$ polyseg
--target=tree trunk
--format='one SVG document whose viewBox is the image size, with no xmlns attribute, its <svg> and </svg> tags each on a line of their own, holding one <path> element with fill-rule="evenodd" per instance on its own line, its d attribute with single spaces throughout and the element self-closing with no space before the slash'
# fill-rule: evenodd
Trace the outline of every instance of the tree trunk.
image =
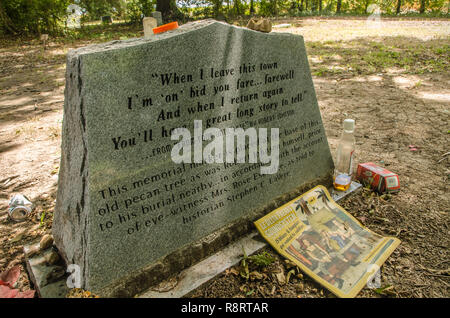
<svg viewBox="0 0 450 318">
<path fill-rule="evenodd" d="M 341 10 L 341 8 L 342 0 L 337 0 L 337 4 L 336 13 L 337 13 L 339 14 Z"/>
<path fill-rule="evenodd" d="M 399 0 L 397 2 L 396 13 L 397 15 L 400 14 L 402 2 L 403 1 Z"/>
<path fill-rule="evenodd" d="M 420 3 L 420 8 L 419 10 L 421 14 L 425 12 L 426 6 L 426 0 L 421 0 Z"/>
<path fill-rule="evenodd" d="M 238 0 L 234 0 L 234 10 L 236 15 L 240 15 L 240 1 Z"/>
<path fill-rule="evenodd" d="M 254 6 L 254 0 L 251 0 L 250 3 L 250 14 L 254 14 L 255 13 Z"/>
<path fill-rule="evenodd" d="M 214 17 L 216 18 L 218 17 L 222 7 L 222 0 L 215 0 L 213 1 L 214 7 L 213 6 L 214 10 Z"/>
<path fill-rule="evenodd" d="M 303 12 L 303 8 L 304 0 L 301 0 L 300 6 L 299 10 L 301 11 L 299 12 Z"/>
<path fill-rule="evenodd" d="M 323 2 L 322 0 L 319 0 L 319 12 L 322 12 L 322 8 Z"/>
<path fill-rule="evenodd" d="M 176 1 L 174 0 L 157 0 L 157 11 L 160 11 L 162 15 L 164 22 L 166 21 L 173 20 L 181 19 L 183 15 L 181 13 L 178 9 L 176 5 Z"/>
</svg>

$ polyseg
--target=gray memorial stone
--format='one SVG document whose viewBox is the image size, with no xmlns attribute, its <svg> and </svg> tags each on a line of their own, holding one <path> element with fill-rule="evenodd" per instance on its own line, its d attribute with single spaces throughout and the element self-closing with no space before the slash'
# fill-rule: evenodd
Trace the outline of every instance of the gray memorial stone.
<svg viewBox="0 0 450 318">
<path fill-rule="evenodd" d="M 157 21 L 157 25 L 159 26 L 163 24 L 162 15 L 163 14 L 159 11 L 155 11 L 153 12 L 152 13 L 152 17 L 156 19 Z"/>
<path fill-rule="evenodd" d="M 330 185 L 333 165 L 315 94 L 302 36 L 288 34 L 266 34 L 209 20 L 184 25 L 175 30 L 155 35 L 150 39 L 134 39 L 84 47 L 69 52 L 67 62 L 61 163 L 53 230 L 55 243 L 67 264 L 79 265 L 82 287 L 104 296 L 131 297 L 150 286 L 206 257 L 254 228 L 252 222 L 286 201 L 318 184 Z M 279 128 L 279 170 L 273 174 L 260 174 L 260 168 L 269 164 L 253 163 L 175 164 L 171 158 L 171 149 L 178 141 L 171 141 L 170 129 L 186 127 L 193 132 L 194 120 L 203 120 L 203 129 L 210 127 Z"/>
<path fill-rule="evenodd" d="M 110 16 L 102 16 L 101 19 L 102 23 L 105 24 L 110 24 L 114 21 L 112 21 L 112 17 Z"/>
</svg>

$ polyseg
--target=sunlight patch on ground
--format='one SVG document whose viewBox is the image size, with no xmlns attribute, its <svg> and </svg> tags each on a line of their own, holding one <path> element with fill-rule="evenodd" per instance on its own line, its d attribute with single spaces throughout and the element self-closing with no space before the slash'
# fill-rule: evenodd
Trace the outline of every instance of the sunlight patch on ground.
<svg viewBox="0 0 450 318">
<path fill-rule="evenodd" d="M 323 59 L 321 57 L 317 57 L 313 56 L 309 58 L 311 59 L 310 60 L 311 62 L 316 64 L 323 63 Z"/>
<path fill-rule="evenodd" d="M 434 93 L 424 92 L 420 92 L 416 95 L 419 97 L 423 99 L 436 101 L 441 102 L 450 102 L 450 93 Z"/>
<path fill-rule="evenodd" d="M 416 84 L 420 81 L 416 78 L 400 76 L 395 76 L 393 77 L 392 78 L 393 82 L 400 88 L 409 88 L 414 86 L 415 85 L 419 85 L 421 84 Z"/>
<path fill-rule="evenodd" d="M 2 98 L 0 98 L 0 107 L 20 106 L 25 105 L 30 105 L 34 104 L 34 98 L 26 96 L 24 97 L 17 98 L 13 96 L 6 96 Z"/>
<path fill-rule="evenodd" d="M 334 20 L 330 19 L 325 20 L 315 19 L 298 19 L 300 27 L 295 27 L 274 29 L 272 32 L 285 32 L 302 35 L 304 36 L 305 41 L 311 42 L 320 41 L 337 41 L 341 40 L 346 41 L 361 38 L 394 37 L 402 36 L 424 40 L 436 39 L 450 36 L 450 21 L 386 21 L 381 18 L 381 22 L 378 24 L 367 23 L 366 20 L 342 20 L 338 19 Z"/>
<path fill-rule="evenodd" d="M 370 75 L 372 76 L 368 76 L 367 79 L 368 82 L 375 82 L 382 81 L 383 79 L 383 77 L 378 75 Z"/>
</svg>

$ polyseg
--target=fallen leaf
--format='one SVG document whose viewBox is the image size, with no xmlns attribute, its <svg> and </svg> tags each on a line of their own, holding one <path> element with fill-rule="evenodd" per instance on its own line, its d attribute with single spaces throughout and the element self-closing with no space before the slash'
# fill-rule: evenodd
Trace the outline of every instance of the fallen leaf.
<svg viewBox="0 0 450 318">
<path fill-rule="evenodd" d="M 225 272 L 226 275 L 232 274 L 236 276 L 240 275 L 239 274 L 239 270 L 238 272 L 235 268 L 229 268 L 231 269 L 227 269 Z"/>
<path fill-rule="evenodd" d="M 289 283 L 290 277 L 291 275 L 295 275 L 295 269 L 293 269 L 289 271 L 286 277 L 286 283 Z"/>
<path fill-rule="evenodd" d="M 273 286 L 271 291 L 271 295 L 275 295 L 274 294 L 276 290 L 276 286 Z"/>
<path fill-rule="evenodd" d="M 16 242 L 20 241 L 23 237 L 25 233 L 25 231 L 23 231 L 19 233 L 15 236 L 9 240 L 9 241 L 13 243 Z"/>
<path fill-rule="evenodd" d="M 4 285 L 0 285 L 0 298 L 33 298 L 35 294 L 35 290 L 29 290 L 24 292 L 20 292 L 19 290 L 11 288 L 8 286 Z"/>
<path fill-rule="evenodd" d="M 264 276 L 262 276 L 264 275 L 256 271 L 254 271 L 249 274 L 251 280 L 259 280 L 263 279 Z"/>
<path fill-rule="evenodd" d="M 286 282 L 286 278 L 283 272 L 278 272 L 280 273 L 276 273 L 275 276 L 277 280 L 280 285 L 284 285 Z"/>
<path fill-rule="evenodd" d="M 18 265 L 15 266 L 5 272 L 1 273 L 0 274 L 0 285 L 4 285 L 13 288 L 20 275 L 20 266 Z"/>
<path fill-rule="evenodd" d="M 7 286 L 1 285 L 0 286 L 0 298 L 15 298 L 19 292 L 17 289 L 12 289 Z"/>
</svg>

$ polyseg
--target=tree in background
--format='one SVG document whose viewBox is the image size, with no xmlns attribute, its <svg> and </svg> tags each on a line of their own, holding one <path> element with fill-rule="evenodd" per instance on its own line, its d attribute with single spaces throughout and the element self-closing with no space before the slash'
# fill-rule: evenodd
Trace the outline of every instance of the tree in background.
<svg viewBox="0 0 450 318">
<path fill-rule="evenodd" d="M 157 7 L 156 8 L 158 12 L 159 10 L 162 14 L 164 21 L 177 20 L 184 20 L 185 18 L 182 12 L 177 8 L 176 1 L 174 0 L 156 0 Z"/>
<path fill-rule="evenodd" d="M 401 0 L 397 0 L 396 13 L 397 15 L 400 14 L 402 2 Z"/>
<path fill-rule="evenodd" d="M 419 11 L 420 13 L 424 13 L 426 9 L 426 0 L 420 0 L 420 7 Z"/>
<path fill-rule="evenodd" d="M 250 13 L 251 15 L 255 13 L 254 2 L 254 0 L 250 0 Z"/>
<path fill-rule="evenodd" d="M 337 0 L 337 4 L 336 11 L 337 14 L 341 13 L 342 0 Z"/>
<path fill-rule="evenodd" d="M 125 0 L 78 0 L 77 3 L 80 7 L 84 9 L 85 13 L 84 20 L 87 21 L 92 21 L 99 20 L 103 16 L 108 15 L 118 17 L 124 16 L 127 4 Z M 126 1 L 128 2 L 134 2 L 132 1 Z"/>
<path fill-rule="evenodd" d="M 214 17 L 218 17 L 222 9 L 222 0 L 211 0 L 213 7 Z"/>
<path fill-rule="evenodd" d="M 69 0 L 42 0 L 38 1 L 20 0 L 0 0 L 0 28 L 4 33 L 17 34 L 38 34 L 42 33 L 57 34 L 61 33 L 64 28 L 67 15 L 66 9 L 70 2 Z"/>
<path fill-rule="evenodd" d="M 143 18 L 147 16 L 151 16 L 151 12 L 153 11 L 153 7 L 155 3 L 153 0 L 129 0 L 127 1 L 126 2 L 126 11 L 125 15 L 127 20 L 132 23 L 141 23 Z"/>
</svg>

